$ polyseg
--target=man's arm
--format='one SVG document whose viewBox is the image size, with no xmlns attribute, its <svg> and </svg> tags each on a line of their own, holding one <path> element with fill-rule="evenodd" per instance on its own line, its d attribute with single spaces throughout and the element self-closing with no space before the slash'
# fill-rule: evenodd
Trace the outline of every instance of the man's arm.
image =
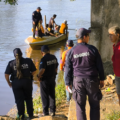
<svg viewBox="0 0 120 120">
<path fill-rule="evenodd" d="M 12 85 L 9 79 L 9 74 L 5 74 L 5 78 L 9 86 L 12 87 Z"/>
<path fill-rule="evenodd" d="M 57 36 L 50 32 L 48 33 L 51 35 L 57 37 Z"/>
<path fill-rule="evenodd" d="M 103 65 L 101 57 L 98 51 L 97 52 L 96 64 L 99 75 L 100 81 L 100 86 L 101 88 L 104 87 L 104 82 L 105 78 Z"/>
<path fill-rule="evenodd" d="M 43 74 L 45 71 L 45 69 L 43 68 L 41 69 L 40 70 L 38 76 L 38 80 L 41 81 L 40 79 L 41 79 Z"/>
<path fill-rule="evenodd" d="M 71 48 L 67 54 L 66 58 L 65 71 L 65 80 L 66 88 L 70 87 L 71 89 L 71 83 L 73 80 L 73 65 L 71 60 L 72 56 L 72 50 Z M 67 88 L 67 90 L 68 90 L 68 89 Z"/>
<path fill-rule="evenodd" d="M 43 74 L 44 74 L 46 67 L 46 61 L 43 57 L 40 62 L 39 71 L 38 75 L 38 79 L 40 82 Z"/>
<path fill-rule="evenodd" d="M 65 65 L 65 56 L 66 58 L 65 54 L 65 50 L 62 54 L 62 58 L 60 62 L 60 70 L 63 70 L 63 66 Z"/>
<path fill-rule="evenodd" d="M 33 74 L 31 75 L 33 75 L 37 72 L 35 71 L 31 73 Z"/>
<path fill-rule="evenodd" d="M 39 20 L 42 25 L 42 16 L 40 12 Z"/>
<path fill-rule="evenodd" d="M 32 18 L 33 23 L 34 25 L 37 20 L 35 17 L 35 12 L 33 12 L 32 17 Z"/>
</svg>

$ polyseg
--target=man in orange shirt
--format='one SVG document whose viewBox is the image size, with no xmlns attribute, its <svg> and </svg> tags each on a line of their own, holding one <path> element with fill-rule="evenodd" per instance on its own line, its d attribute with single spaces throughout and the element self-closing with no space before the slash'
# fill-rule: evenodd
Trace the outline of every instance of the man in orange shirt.
<svg viewBox="0 0 120 120">
<path fill-rule="evenodd" d="M 68 52 L 74 45 L 72 40 L 68 40 L 66 43 L 67 50 L 62 53 L 62 57 L 60 63 L 60 70 L 63 71 L 61 70 L 65 71 L 64 67 L 65 69 L 65 64 L 66 56 Z M 71 101 L 70 100 L 70 94 L 66 89 L 67 102 Z M 65 81 L 65 76 L 64 79 Z"/>
<path fill-rule="evenodd" d="M 67 29 L 67 21 L 65 19 L 63 24 L 62 22 L 59 32 L 61 34 L 65 34 L 65 30 Z"/>
</svg>

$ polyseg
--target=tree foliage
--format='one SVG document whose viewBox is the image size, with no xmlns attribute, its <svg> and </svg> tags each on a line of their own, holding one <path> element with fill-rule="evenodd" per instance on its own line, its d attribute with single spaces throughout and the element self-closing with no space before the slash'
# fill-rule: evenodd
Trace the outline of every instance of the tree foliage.
<svg viewBox="0 0 120 120">
<path fill-rule="evenodd" d="M 0 0 L 0 2 L 5 2 L 5 4 L 16 5 L 17 5 L 17 0 Z"/>
</svg>

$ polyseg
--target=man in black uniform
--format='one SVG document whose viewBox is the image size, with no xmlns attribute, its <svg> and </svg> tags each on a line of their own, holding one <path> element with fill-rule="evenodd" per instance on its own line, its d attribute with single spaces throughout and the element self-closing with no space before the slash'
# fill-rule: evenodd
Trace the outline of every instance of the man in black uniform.
<svg viewBox="0 0 120 120">
<path fill-rule="evenodd" d="M 34 75 L 36 70 L 35 66 L 32 61 L 32 60 L 28 58 L 24 58 L 22 57 L 22 53 L 20 49 L 18 48 L 17 48 L 13 50 L 14 54 L 14 55 L 16 59 L 13 60 L 9 62 L 6 69 L 5 74 L 6 81 L 7 81 L 9 86 L 12 87 L 15 99 L 15 101 L 17 105 L 18 113 L 19 117 L 20 117 L 24 118 L 24 114 L 25 110 L 24 101 L 26 101 L 27 109 L 28 114 L 31 119 L 33 116 L 33 109 L 32 92 L 33 88 L 32 84 L 32 80 L 31 75 Z M 9 77 L 11 74 L 11 78 L 9 81 Z M 12 83 L 10 81 L 11 79 Z"/>
<path fill-rule="evenodd" d="M 102 95 L 100 90 L 99 88 L 99 84 L 101 88 L 102 87 L 104 86 L 104 78 L 105 80 L 103 66 L 102 61 L 100 55 L 98 51 L 94 46 L 87 44 L 89 40 L 89 34 L 91 31 L 84 28 L 82 28 L 78 30 L 76 36 L 78 40 L 77 39 L 78 44 L 71 49 L 70 49 L 67 55 L 67 58 L 65 66 L 65 77 L 66 87 L 68 90 L 69 91 L 68 87 L 72 88 L 71 86 L 71 82 L 74 75 L 73 86 L 74 88 L 73 93 L 73 97 L 76 103 L 77 120 L 86 120 L 85 108 L 86 102 L 86 95 L 88 95 L 88 98 L 90 106 L 90 120 L 100 120 L 100 100 L 102 99 Z"/>
<path fill-rule="evenodd" d="M 40 69 L 39 67 L 40 71 L 39 69 L 38 79 L 40 82 L 40 90 L 42 102 L 43 110 L 43 115 L 49 115 L 48 107 L 49 109 L 50 107 L 50 115 L 53 116 L 55 115 L 56 108 L 55 101 L 55 79 L 56 77 L 58 64 L 57 59 L 54 55 L 51 55 L 49 50 L 48 46 L 45 45 L 41 47 L 41 50 L 43 57 L 40 62 Z"/>
<path fill-rule="evenodd" d="M 41 33 L 41 29 L 39 29 L 39 23 L 38 25 L 39 21 L 41 25 L 42 23 L 42 16 L 40 12 L 42 10 L 39 6 L 36 11 L 33 12 L 32 16 L 33 30 L 33 37 L 35 40 L 35 31 L 37 26 L 38 32 L 38 37 L 42 37 L 40 33 Z"/>
</svg>

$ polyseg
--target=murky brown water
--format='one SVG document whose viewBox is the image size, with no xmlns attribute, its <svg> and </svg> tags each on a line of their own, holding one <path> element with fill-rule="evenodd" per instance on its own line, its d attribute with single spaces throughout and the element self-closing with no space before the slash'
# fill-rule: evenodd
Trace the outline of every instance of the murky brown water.
<svg viewBox="0 0 120 120">
<path fill-rule="evenodd" d="M 2 2 L 0 2 L 0 78 L 1 76 L 0 83 L 0 115 L 2 115 L 6 114 L 9 110 L 15 104 L 13 95 L 12 90 L 7 84 L 4 77 L 4 73 L 6 66 L 10 60 L 14 59 L 13 53 L 13 49 L 17 47 L 21 48 L 23 53 L 23 56 L 32 58 L 36 66 L 38 67 L 40 59 L 42 57 L 39 50 L 31 51 L 28 46 L 24 41 L 28 36 L 32 35 L 31 29 L 32 25 L 31 16 L 33 11 L 39 6 L 43 9 L 42 10 L 43 19 L 45 14 L 47 17 L 47 24 L 52 14 L 57 14 L 57 18 L 55 20 L 57 24 L 61 24 L 64 20 L 67 20 L 69 29 L 74 29 L 78 28 L 83 27 L 87 28 L 90 27 L 90 0 L 75 0 L 77 1 L 64 0 L 18 0 L 18 5 L 12 6 L 8 4 L 6 5 Z M 63 51 L 65 47 L 65 42 L 62 42 L 50 47 L 51 53 L 55 55 L 58 59 L 59 62 L 60 60 L 61 51 Z M 73 41 L 76 42 L 75 35 L 76 30 L 69 30 L 69 39 L 75 40 Z M 35 85 L 34 83 L 34 91 L 36 91 L 37 87 L 36 83 Z"/>
</svg>

